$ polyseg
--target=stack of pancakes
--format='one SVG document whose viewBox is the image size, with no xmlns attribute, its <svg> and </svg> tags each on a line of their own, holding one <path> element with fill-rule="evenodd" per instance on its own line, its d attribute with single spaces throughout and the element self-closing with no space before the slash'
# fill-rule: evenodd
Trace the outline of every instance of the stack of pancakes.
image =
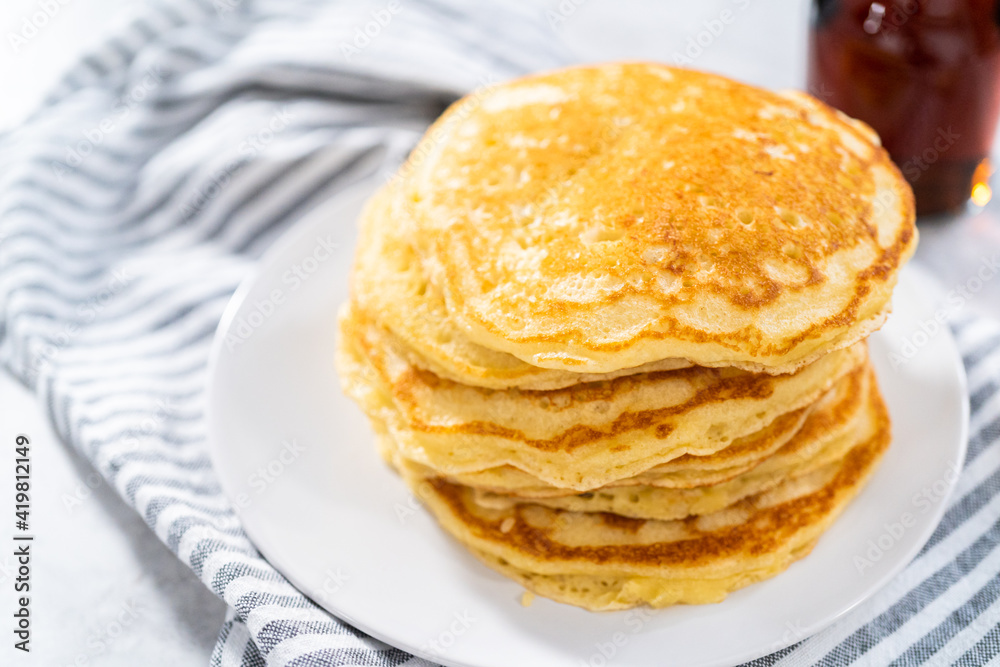
<svg viewBox="0 0 1000 667">
<path fill-rule="evenodd" d="M 397 177 L 373 196 L 362 216 L 350 300 L 341 313 L 338 366 L 345 389 L 371 417 L 380 449 L 444 527 L 483 561 L 541 595 L 594 610 L 720 601 L 731 591 L 774 575 L 805 554 L 869 478 L 889 442 L 889 419 L 868 359 L 865 339 L 886 317 L 898 271 L 916 247 L 912 194 L 869 128 L 800 93 L 773 93 L 703 73 L 639 63 L 573 68 L 534 76 L 478 92 L 453 106 L 427 133 Z"/>
</svg>

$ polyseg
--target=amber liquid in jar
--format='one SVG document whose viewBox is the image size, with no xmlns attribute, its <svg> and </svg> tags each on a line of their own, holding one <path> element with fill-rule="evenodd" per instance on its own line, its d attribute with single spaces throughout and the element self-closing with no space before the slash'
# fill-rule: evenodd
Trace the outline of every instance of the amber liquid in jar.
<svg viewBox="0 0 1000 667">
<path fill-rule="evenodd" d="M 989 199 L 989 156 L 1000 108 L 1000 2 L 994 0 L 814 0 L 809 44 L 808 93 L 872 126 L 914 190 L 918 214 L 954 212 L 962 208 L 971 196 L 980 205 Z"/>
</svg>

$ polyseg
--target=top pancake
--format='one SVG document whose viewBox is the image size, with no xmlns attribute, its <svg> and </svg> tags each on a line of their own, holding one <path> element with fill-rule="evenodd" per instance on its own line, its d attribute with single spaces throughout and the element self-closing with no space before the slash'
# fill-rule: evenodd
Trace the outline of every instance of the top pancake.
<svg viewBox="0 0 1000 667">
<path fill-rule="evenodd" d="M 898 270 L 917 245 L 912 194 L 870 129 L 802 93 L 777 94 L 707 74 L 653 64 L 633 63 L 570 68 L 502 84 L 457 103 L 430 129 L 405 166 L 394 196 L 394 219 L 404 227 L 434 285 L 444 297 L 449 316 L 474 343 L 513 355 L 534 366 L 583 373 L 607 373 L 665 359 L 685 359 L 702 366 L 731 366 L 782 374 L 867 336 L 884 321 Z"/>
<path fill-rule="evenodd" d="M 666 360 L 604 374 L 570 372 L 533 366 L 510 354 L 475 344 L 449 318 L 445 302 L 439 291 L 429 283 L 414 249 L 401 232 L 401 225 L 393 210 L 391 185 L 377 192 L 368 202 L 359 220 L 359 234 L 351 280 L 352 307 L 378 322 L 383 334 L 383 343 L 415 366 L 428 370 L 441 377 L 471 385 L 499 389 L 514 387 L 535 390 L 557 389 L 580 383 L 605 380 L 625 374 L 675 369 L 690 366 L 685 360 Z"/>
</svg>

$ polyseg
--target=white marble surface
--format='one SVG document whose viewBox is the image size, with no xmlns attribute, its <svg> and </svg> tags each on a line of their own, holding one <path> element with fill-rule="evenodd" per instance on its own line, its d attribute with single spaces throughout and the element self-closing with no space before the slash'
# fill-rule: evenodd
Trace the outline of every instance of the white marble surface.
<svg viewBox="0 0 1000 667">
<path fill-rule="evenodd" d="M 32 655 L 15 654 L 6 638 L 0 645 L 0 664 L 43 666 L 94 665 L 116 667 L 206 664 L 225 606 L 203 587 L 117 496 L 101 482 L 92 491 L 85 483 L 94 470 L 55 436 L 33 396 L 0 371 L 0 451 L 9 452 L 16 433 L 27 433 L 32 439 L 34 481 L 33 531 L 38 537 L 32 575 L 37 586 L 32 601 L 35 614 Z M 583 60 L 650 59 L 672 62 L 710 24 L 718 31 L 692 62 L 694 67 L 723 73 L 767 87 L 793 87 L 802 85 L 806 1 L 721 0 L 694 2 L 627 0 L 537 0 L 540 7 L 563 15 L 553 29 Z M 39 0 L 5 0 L 0 9 L 0 88 L 4 93 L 0 109 L 0 129 L 16 127 L 68 64 L 127 18 L 132 5 L 125 0 L 68 2 L 15 53 L 8 34 L 21 32 L 24 19 L 39 11 Z M 1000 204 L 951 220 L 922 221 L 918 260 L 933 271 L 948 290 L 971 289 L 966 306 L 1000 316 L 1000 280 L 970 283 L 984 258 L 1000 258 Z M 0 619 L 10 619 L 13 608 L 9 568 L 11 558 L 0 555 Z M 0 462 L 0 499 L 12 499 L 13 458 L 5 454 Z M 11 530 L 0 529 L 0 554 L 9 553 Z M 727 9 L 732 19 L 720 32 L 715 22 Z M 9 637 L 8 621 L 0 621 L 1 636 Z M 86 495 L 76 505 L 66 499 Z"/>
</svg>

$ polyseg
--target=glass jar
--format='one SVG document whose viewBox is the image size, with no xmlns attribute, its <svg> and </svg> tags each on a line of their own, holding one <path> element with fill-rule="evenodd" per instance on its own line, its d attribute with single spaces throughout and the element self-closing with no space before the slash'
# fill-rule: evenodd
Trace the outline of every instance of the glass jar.
<svg viewBox="0 0 1000 667">
<path fill-rule="evenodd" d="M 971 198 L 978 204 L 985 204 L 991 194 L 988 183 L 991 168 L 988 160 L 1000 109 L 1000 30 L 998 0 L 814 0 L 809 44 L 808 89 L 811 94 L 872 126 L 913 188 L 919 214 L 956 212 Z"/>
</svg>

